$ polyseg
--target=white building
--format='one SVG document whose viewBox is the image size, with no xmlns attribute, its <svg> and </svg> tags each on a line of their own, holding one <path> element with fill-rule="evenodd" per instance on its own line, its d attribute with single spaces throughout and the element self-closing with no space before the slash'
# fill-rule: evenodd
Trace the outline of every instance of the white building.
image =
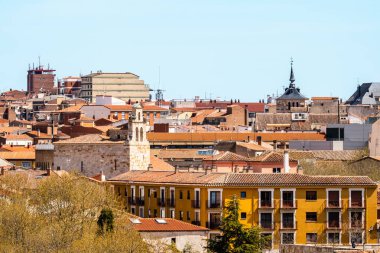
<svg viewBox="0 0 380 253">
<path fill-rule="evenodd" d="M 191 247 L 192 252 L 208 252 L 205 248 L 207 245 L 207 240 L 209 232 L 209 229 L 199 226 L 194 225 L 186 222 L 174 219 L 168 218 L 131 218 L 130 221 L 136 231 L 137 230 L 147 243 L 151 245 L 155 243 L 159 242 L 164 245 L 169 245 L 174 244 L 178 250 L 182 252 L 186 247 Z"/>
</svg>

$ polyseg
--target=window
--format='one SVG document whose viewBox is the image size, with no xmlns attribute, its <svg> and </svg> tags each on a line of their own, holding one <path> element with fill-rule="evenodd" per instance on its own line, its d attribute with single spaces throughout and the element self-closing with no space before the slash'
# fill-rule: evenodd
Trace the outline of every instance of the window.
<svg viewBox="0 0 380 253">
<path fill-rule="evenodd" d="M 179 212 L 180 216 L 179 219 L 182 220 L 183 220 L 183 211 L 181 211 Z"/>
<path fill-rule="evenodd" d="M 289 229 L 287 228 L 292 229 L 294 228 L 294 213 L 282 213 L 282 228 Z"/>
<path fill-rule="evenodd" d="M 351 243 L 362 244 L 363 242 L 363 236 L 362 232 L 351 232 L 350 235 Z"/>
<path fill-rule="evenodd" d="M 240 197 L 242 198 L 246 198 L 246 193 L 247 192 L 243 191 L 241 192 L 240 193 Z"/>
<path fill-rule="evenodd" d="M 151 190 L 153 189 L 148 189 L 147 193 L 148 197 L 149 199 L 151 195 Z"/>
<path fill-rule="evenodd" d="M 135 130 L 135 140 L 138 141 L 139 139 L 139 134 L 138 127 L 136 127 Z"/>
<path fill-rule="evenodd" d="M 244 220 L 245 220 L 247 215 L 246 212 L 241 212 L 241 219 Z"/>
<path fill-rule="evenodd" d="M 84 172 L 84 165 L 83 161 L 81 161 L 80 166 L 81 169 L 80 169 L 83 174 Z"/>
<path fill-rule="evenodd" d="M 31 168 L 31 162 L 27 161 L 29 162 L 22 162 L 22 167 L 25 168 Z"/>
<path fill-rule="evenodd" d="M 281 173 L 281 168 L 273 168 L 273 173 Z"/>
<path fill-rule="evenodd" d="M 362 222 L 363 217 L 362 212 L 358 211 L 351 211 L 350 214 L 350 227 L 353 228 L 361 228 L 363 225 L 363 220 Z"/>
<path fill-rule="evenodd" d="M 294 244 L 294 233 L 282 233 L 282 244 Z"/>
<path fill-rule="evenodd" d="M 186 215 L 187 213 L 187 220 L 190 220 L 191 219 L 190 215 L 190 211 L 187 211 Z"/>
<path fill-rule="evenodd" d="M 126 119 L 125 118 L 125 112 L 122 112 L 122 120 Z"/>
<path fill-rule="evenodd" d="M 336 190 L 329 190 L 328 193 L 328 207 L 340 207 L 340 191 Z"/>
<path fill-rule="evenodd" d="M 183 194 L 182 189 L 179 193 L 179 199 L 183 199 Z"/>
<path fill-rule="evenodd" d="M 144 216 L 144 207 L 140 207 L 139 210 L 139 216 L 143 218 Z"/>
<path fill-rule="evenodd" d="M 221 206 L 221 192 L 219 191 L 211 191 L 210 194 L 210 208 L 220 208 Z"/>
<path fill-rule="evenodd" d="M 171 242 L 172 244 L 176 244 L 176 238 L 171 238 Z"/>
<path fill-rule="evenodd" d="M 282 191 L 282 207 L 283 207 L 287 208 L 286 207 L 290 208 L 294 207 L 294 192 L 292 191 Z"/>
<path fill-rule="evenodd" d="M 154 209 L 154 218 L 158 217 L 157 216 L 157 209 Z"/>
<path fill-rule="evenodd" d="M 173 218 L 174 220 L 175 216 L 175 210 L 170 210 L 170 218 Z"/>
<path fill-rule="evenodd" d="M 260 194 L 260 207 L 272 207 L 272 192 L 270 191 L 261 191 Z"/>
<path fill-rule="evenodd" d="M 187 193 L 187 199 L 190 200 L 190 190 L 188 190 Z"/>
<path fill-rule="evenodd" d="M 154 198 L 157 198 L 157 191 L 154 191 Z"/>
<path fill-rule="evenodd" d="M 317 233 L 306 233 L 306 242 L 309 243 L 317 243 Z"/>
<path fill-rule="evenodd" d="M 160 216 L 161 218 L 165 218 L 165 209 L 163 208 L 161 209 L 160 210 Z"/>
<path fill-rule="evenodd" d="M 363 207 L 362 198 L 363 197 L 362 190 L 351 190 L 350 193 L 350 199 L 351 207 Z"/>
<path fill-rule="evenodd" d="M 114 117 L 118 118 L 116 117 L 118 117 L 118 112 L 114 112 Z"/>
<path fill-rule="evenodd" d="M 340 212 L 328 212 L 328 228 L 340 228 Z"/>
<path fill-rule="evenodd" d="M 267 249 L 268 250 L 272 249 L 272 233 L 261 233 L 261 236 L 264 237 L 268 238 L 265 242 L 264 246 L 263 244 L 263 249 Z"/>
<path fill-rule="evenodd" d="M 331 233 L 328 233 L 327 235 L 327 239 L 329 244 L 339 244 L 340 242 L 340 234 L 335 232 Z"/>
<path fill-rule="evenodd" d="M 317 213 L 315 212 L 306 212 L 306 222 L 316 222 L 317 220 Z"/>
<path fill-rule="evenodd" d="M 131 209 L 131 213 L 134 214 L 135 214 L 135 208 L 133 206 Z"/>
<path fill-rule="evenodd" d="M 317 200 L 317 191 L 306 191 L 306 200 L 309 201 L 313 201 Z"/>
<path fill-rule="evenodd" d="M 265 229 L 272 229 L 272 213 L 260 213 L 260 226 Z"/>
</svg>

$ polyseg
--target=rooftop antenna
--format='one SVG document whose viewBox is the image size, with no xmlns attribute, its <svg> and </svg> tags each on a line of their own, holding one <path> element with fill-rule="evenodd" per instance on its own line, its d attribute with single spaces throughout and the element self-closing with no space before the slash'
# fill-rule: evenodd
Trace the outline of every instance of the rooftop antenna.
<svg viewBox="0 0 380 253">
<path fill-rule="evenodd" d="M 38 56 L 39 68 L 41 68 L 40 60 L 40 56 Z"/>
</svg>

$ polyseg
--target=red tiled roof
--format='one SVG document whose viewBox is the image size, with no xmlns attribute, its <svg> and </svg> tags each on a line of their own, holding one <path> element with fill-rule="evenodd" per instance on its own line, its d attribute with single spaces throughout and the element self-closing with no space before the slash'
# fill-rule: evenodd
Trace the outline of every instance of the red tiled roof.
<svg viewBox="0 0 380 253">
<path fill-rule="evenodd" d="M 167 222 L 162 224 L 157 222 L 155 218 L 135 218 L 137 219 L 142 223 L 138 224 L 135 224 L 130 221 L 133 226 L 134 229 L 140 232 L 166 231 L 179 231 L 177 232 L 186 231 L 208 231 L 209 229 L 191 224 L 186 222 L 174 219 L 168 218 L 156 218 L 163 221 Z"/>
<path fill-rule="evenodd" d="M 292 186 L 377 186 L 377 184 L 367 176 L 312 176 L 299 174 L 285 173 L 266 174 L 264 173 L 211 173 L 207 174 L 204 172 L 188 172 L 142 171 L 130 171 L 114 177 L 109 180 L 109 182 L 127 182 L 132 184 L 139 183 L 156 184 L 161 185 L 165 184 L 176 185 L 182 185 L 191 184 L 209 186 L 245 186 L 250 187 L 283 186 L 287 187 Z"/>
<path fill-rule="evenodd" d="M 104 106 L 108 108 L 112 111 L 110 112 L 118 111 L 116 112 L 123 111 L 132 111 L 132 106 L 134 105 L 128 104 L 124 105 L 106 105 Z M 147 106 L 143 106 L 143 111 L 167 111 L 167 109 L 158 106 L 150 105 L 145 105 Z"/>
<path fill-rule="evenodd" d="M 196 142 L 209 141 L 213 142 L 218 141 L 237 141 L 256 140 L 257 136 L 261 136 L 263 141 L 270 142 L 274 140 L 278 141 L 301 140 L 325 140 L 325 135 L 320 133 L 314 132 L 261 132 L 257 133 L 247 132 L 226 132 L 213 132 L 191 133 L 167 133 L 151 132 L 147 133 L 148 140 L 151 142 L 157 141 L 176 142 L 174 141 L 192 142 Z"/>
<path fill-rule="evenodd" d="M 208 160 L 225 161 L 247 161 L 251 160 L 247 157 L 234 153 L 229 151 L 225 151 L 213 156 L 209 156 L 204 159 L 204 160 Z"/>
</svg>

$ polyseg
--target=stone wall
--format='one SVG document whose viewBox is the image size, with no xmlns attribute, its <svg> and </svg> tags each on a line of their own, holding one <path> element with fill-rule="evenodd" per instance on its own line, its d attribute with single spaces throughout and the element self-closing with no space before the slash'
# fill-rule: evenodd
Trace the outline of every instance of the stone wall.
<svg viewBox="0 0 380 253">
<path fill-rule="evenodd" d="M 107 178 L 109 178 L 128 171 L 129 169 L 129 147 L 122 142 L 118 142 L 116 143 L 104 143 L 100 144 L 82 143 L 71 143 L 63 144 L 55 143 L 54 158 L 54 169 L 58 169 L 70 171 L 75 171 L 83 173 L 86 176 L 93 176 L 100 173 L 101 169 Z"/>
<path fill-rule="evenodd" d="M 378 253 L 380 252 L 379 247 L 378 245 L 366 245 L 364 251 L 361 245 L 358 245 L 356 249 L 353 249 L 348 246 L 345 247 L 339 246 L 334 247 L 330 246 L 324 246 L 304 245 L 280 245 L 280 248 L 279 253 Z"/>
</svg>

